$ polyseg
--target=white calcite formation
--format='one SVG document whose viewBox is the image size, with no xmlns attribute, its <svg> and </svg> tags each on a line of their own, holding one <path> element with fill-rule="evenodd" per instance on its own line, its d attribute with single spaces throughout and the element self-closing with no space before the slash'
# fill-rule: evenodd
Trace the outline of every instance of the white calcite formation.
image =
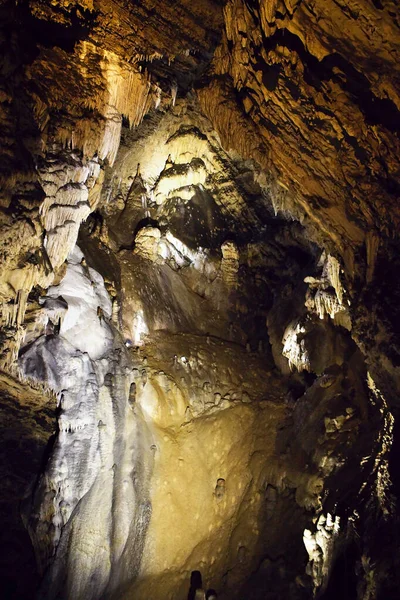
<svg viewBox="0 0 400 600">
<path fill-rule="evenodd" d="M 146 488 L 153 458 L 151 433 L 142 418 L 140 409 L 133 410 L 129 400 L 132 377 L 132 366 L 121 339 L 110 323 L 111 303 L 100 275 L 86 266 L 82 253 L 77 247 L 69 257 L 66 275 L 60 285 L 49 289 L 44 310 L 58 298 L 68 304 L 58 332 L 40 337 L 26 349 L 20 360 L 20 368 L 24 376 L 43 381 L 58 394 L 59 402 L 58 431 L 50 459 L 36 489 L 32 511 L 27 517 L 28 525 L 42 572 L 47 569 L 41 595 L 46 598 L 96 599 L 134 576 L 139 566 L 143 541 L 151 511 Z"/>
<path fill-rule="evenodd" d="M 398 340 L 399 168 L 398 18 L 392 0 L 255 1 L 176 0 L 128 2 L 124 0 L 6 0 L 1 26 L 3 80 L 0 84 L 0 260 L 0 369 L 1 446 L 11 465 L 1 466 L 0 516 L 6 499 L 14 520 L 0 535 L 0 555 L 15 553 L 0 564 L 3 595 L 16 584 L 14 597 L 29 600 L 40 578 L 39 600 L 206 600 L 286 598 L 294 600 L 341 596 L 330 583 L 344 560 L 343 585 L 365 600 L 395 597 L 400 564 L 396 549 L 400 526 L 391 493 L 399 490 L 394 458 L 399 433 L 390 409 L 398 407 L 400 365 Z M 34 564 L 25 529 L 31 536 L 40 571 Z M 17 508 L 24 499 L 24 529 Z M 20 595 L 20 581 L 32 581 Z"/>
<path fill-rule="evenodd" d="M 87 353 L 92 360 L 96 360 L 103 356 L 112 347 L 114 334 L 109 324 L 112 311 L 112 303 L 105 289 L 103 279 L 95 270 L 87 266 L 82 252 L 76 246 L 74 250 L 68 257 L 68 267 L 64 278 L 58 286 L 50 287 L 47 293 L 46 305 L 51 300 L 63 299 L 67 303 L 68 308 L 60 324 L 60 335 L 68 342 L 79 349 L 82 353 Z"/>
<path fill-rule="evenodd" d="M 312 578 L 315 590 L 321 589 L 323 590 L 327 583 L 326 579 L 329 574 L 332 564 L 335 542 L 340 530 L 340 519 L 338 516 L 334 517 L 328 512 L 327 515 L 321 514 L 315 520 L 314 531 L 305 528 L 303 538 L 305 547 L 309 556 L 309 561 L 306 571 Z"/>
<path fill-rule="evenodd" d="M 283 348 L 282 355 L 287 358 L 291 370 L 295 368 L 299 371 L 305 370 L 309 371 L 311 367 L 309 356 L 305 342 L 306 324 L 303 320 L 298 319 L 289 324 L 285 331 L 284 335 L 282 339 Z"/>
<path fill-rule="evenodd" d="M 97 160 L 83 161 L 78 153 L 72 151 L 67 153 L 63 162 L 53 156 L 49 155 L 39 171 L 40 181 L 46 196 L 40 208 L 40 213 L 43 226 L 46 232 L 45 245 L 49 260 L 54 269 L 61 265 L 76 242 L 81 222 L 87 218 L 92 209 L 89 198 L 90 191 L 94 186 L 100 172 L 100 165 Z"/>
<path fill-rule="evenodd" d="M 337 324 L 351 331 L 351 321 L 348 309 L 348 305 L 345 299 L 345 294 L 340 277 L 340 264 L 335 257 L 328 255 L 324 261 L 324 254 L 321 259 L 322 265 L 322 271 L 321 278 L 317 279 L 313 277 L 306 277 L 305 282 L 309 284 L 309 289 L 306 300 L 306 305 L 309 310 L 315 312 L 321 320 L 327 315 Z"/>
<path fill-rule="evenodd" d="M 174 109 L 164 114 L 158 128 L 144 139 L 138 139 L 134 147 L 120 147 L 114 166 L 114 176 L 104 196 L 106 210 L 112 212 L 115 207 L 115 198 L 119 195 L 127 197 L 131 186 L 132 174 L 132 166 L 139 169 L 146 196 L 143 217 L 149 216 L 146 212 L 150 209 L 164 215 L 169 215 L 175 212 L 178 205 L 184 206 L 193 199 L 198 191 L 211 193 L 224 215 L 249 220 L 251 215 L 242 193 L 234 181 L 235 170 L 230 166 L 228 155 L 222 150 L 219 138 L 198 110 L 193 110 L 192 101 L 178 101 Z M 212 223 L 207 225 L 212 228 Z"/>
</svg>

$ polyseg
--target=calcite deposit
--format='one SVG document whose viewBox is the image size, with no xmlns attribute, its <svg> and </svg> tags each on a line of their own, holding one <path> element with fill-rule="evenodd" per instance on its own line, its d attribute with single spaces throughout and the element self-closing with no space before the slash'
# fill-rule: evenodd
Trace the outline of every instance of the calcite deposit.
<svg viewBox="0 0 400 600">
<path fill-rule="evenodd" d="M 127 2 L 120 0 L 1 0 L 0 5 L 0 442 L 2 486 L 0 497 L 0 590 L 8 600 L 275 600 L 282 597 L 294 600 L 391 600 L 400 590 L 399 520 L 400 476 L 398 461 L 400 435 L 399 244 L 400 11 L 393 0 L 179 0 Z"/>
</svg>

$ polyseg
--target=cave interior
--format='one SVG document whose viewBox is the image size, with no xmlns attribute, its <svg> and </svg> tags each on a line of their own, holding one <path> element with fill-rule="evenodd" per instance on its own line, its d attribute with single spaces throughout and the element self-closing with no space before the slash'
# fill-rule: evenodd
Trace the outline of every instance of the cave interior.
<svg viewBox="0 0 400 600">
<path fill-rule="evenodd" d="M 400 598 L 400 237 L 400 11 L 396 0 L 46 0 L 0 0 L 0 473 L 0 595 L 8 600 L 387 600 Z"/>
</svg>

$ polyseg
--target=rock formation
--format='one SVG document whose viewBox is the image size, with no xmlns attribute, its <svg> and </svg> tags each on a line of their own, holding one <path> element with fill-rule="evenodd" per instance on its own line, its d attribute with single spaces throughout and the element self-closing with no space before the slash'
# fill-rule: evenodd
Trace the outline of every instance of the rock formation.
<svg viewBox="0 0 400 600">
<path fill-rule="evenodd" d="M 399 522 L 400 472 L 398 467 L 400 370 L 398 257 L 399 253 L 400 8 L 393 0 L 184 0 L 163 2 L 110 0 L 2 1 L 0 5 L 1 50 L 0 73 L 0 251 L 0 361 L 2 514 L 0 574 L 4 598 L 54 600 L 318 599 L 385 600 L 399 596 Z"/>
</svg>

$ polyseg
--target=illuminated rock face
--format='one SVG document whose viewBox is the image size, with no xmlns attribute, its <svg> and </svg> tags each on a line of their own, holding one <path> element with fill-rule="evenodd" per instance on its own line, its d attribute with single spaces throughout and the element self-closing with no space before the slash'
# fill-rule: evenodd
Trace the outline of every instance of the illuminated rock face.
<svg viewBox="0 0 400 600">
<path fill-rule="evenodd" d="M 97 598 L 108 589 L 110 594 L 123 583 L 126 575 L 121 572 L 121 566 L 129 553 L 130 577 L 137 571 L 151 508 L 146 489 L 153 459 L 151 449 L 152 437 L 140 415 L 134 415 L 129 400 L 129 392 L 133 379 L 131 362 L 120 337 L 110 324 L 111 304 L 100 275 L 85 265 L 82 253 L 77 247 L 69 257 L 66 274 L 59 286 L 49 289 L 49 297 L 62 297 L 68 306 L 57 333 L 41 336 L 22 354 L 20 368 L 24 376 L 45 381 L 59 398 L 58 435 L 44 474 L 35 489 L 33 509 L 28 518 L 28 525 L 42 572 L 51 564 L 43 584 L 42 597 Z"/>
<path fill-rule="evenodd" d="M 355 497 L 368 477 L 385 481 L 387 450 L 381 435 L 391 442 L 390 414 L 378 392 L 367 392 L 365 366 L 347 330 L 336 321 L 336 314 L 345 311 L 347 297 L 338 261 L 311 244 L 298 224 L 276 219 L 265 207 L 258 235 L 227 210 L 227 203 L 245 206 L 246 192 L 237 182 L 245 176 L 249 185 L 260 192 L 255 175 L 247 166 L 229 161 L 211 131 L 182 127 L 181 117 L 167 114 L 146 142 L 167 159 L 158 163 L 158 170 L 181 173 L 156 197 L 160 176 L 155 169 L 150 176 L 144 159 L 138 172 L 134 145 L 126 138 L 105 181 L 101 209 L 82 231 L 81 246 L 69 254 L 64 277 L 39 300 L 42 329 L 30 328 L 29 344 L 23 347 L 19 363 L 23 377 L 43 381 L 58 395 L 58 435 L 25 517 L 43 575 L 40 598 L 187 598 L 192 572 L 201 571 L 203 592 L 214 588 L 222 598 L 264 598 L 268 593 L 295 598 L 309 597 L 327 587 L 335 554 L 350 534 L 345 514 L 356 507 Z M 363 462 L 360 476 L 354 483 L 345 509 L 338 511 L 342 473 L 345 481 L 352 461 Z M 210 168 L 210 176 L 195 184 L 187 164 L 198 165 L 200 158 Z M 375 503 L 390 511 L 384 483 Z M 259 220 L 255 207 L 247 207 L 249 223 Z M 185 208 L 185 227 L 175 214 L 181 205 Z M 129 224 L 120 238 L 124 213 Z M 119 180 L 117 189 L 109 185 L 116 176 Z M 176 155 L 168 151 L 173 137 Z M 176 109 L 185 109 L 185 103 L 177 100 Z M 364 460 L 367 448 L 372 462 Z M 375 409 L 367 406 L 374 397 Z"/>
<path fill-rule="evenodd" d="M 165 1 L 161 11 L 148 2 L 29 2 L 29 8 L 9 0 L 1 9 L 3 58 L 0 85 L 1 188 L 0 383 L 4 491 L 0 508 L 4 521 L 0 570 L 8 598 L 38 598 L 151 600 L 314 598 L 388 599 L 399 590 L 396 450 L 399 377 L 397 259 L 398 255 L 398 16 L 391 2 L 333 2 Z"/>
</svg>

